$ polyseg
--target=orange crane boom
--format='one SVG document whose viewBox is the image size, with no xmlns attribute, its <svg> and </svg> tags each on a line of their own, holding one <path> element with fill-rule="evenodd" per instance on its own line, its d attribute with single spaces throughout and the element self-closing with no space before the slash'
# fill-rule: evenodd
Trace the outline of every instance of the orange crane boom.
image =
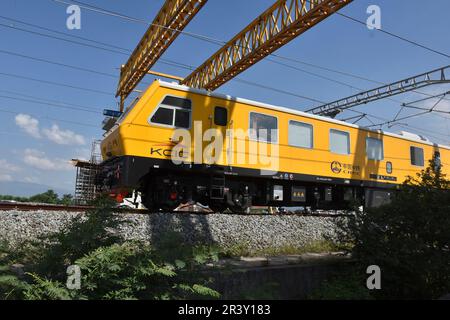
<svg viewBox="0 0 450 320">
<path fill-rule="evenodd" d="M 122 66 L 119 84 L 117 90 L 116 97 L 120 97 L 121 101 L 120 106 L 120 111 L 123 111 L 124 101 L 155 63 L 204 5 L 206 4 L 207 0 L 167 0 L 142 38 L 126 64 Z"/>
<path fill-rule="evenodd" d="M 301 34 L 354 0 L 279 0 L 257 18 L 180 83 L 192 87 L 214 90 Z"/>
</svg>

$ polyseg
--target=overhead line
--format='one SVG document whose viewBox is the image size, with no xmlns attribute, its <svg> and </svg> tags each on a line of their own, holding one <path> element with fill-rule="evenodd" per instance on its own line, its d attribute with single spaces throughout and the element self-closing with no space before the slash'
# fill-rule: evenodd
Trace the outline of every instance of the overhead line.
<svg viewBox="0 0 450 320">
<path fill-rule="evenodd" d="M 113 74 L 103 72 L 90 69 L 82 67 L 57 62 L 40 58 L 33 57 L 31 56 L 5 50 L 0 49 L 0 53 L 18 57 L 31 60 L 45 63 L 64 67 L 69 68 L 76 70 L 105 76 L 114 78 L 118 78 L 118 76 Z"/>
<path fill-rule="evenodd" d="M 61 105 L 70 106 L 90 110 L 103 110 L 103 108 L 97 107 L 86 106 L 82 105 L 65 102 L 60 101 L 51 99 L 34 96 L 15 91 L 7 90 L 0 89 L 0 92 L 4 92 L 4 93 L 16 95 L 21 97 L 25 97 L 33 99 L 40 101 L 53 103 Z"/>
<path fill-rule="evenodd" d="M 377 29 L 378 28 L 374 29 L 376 30 L 383 33 L 395 38 L 399 39 L 403 41 L 421 48 L 437 54 L 443 56 L 450 59 L 450 55 L 432 48 L 419 43 L 416 41 L 410 40 L 402 36 L 393 33 L 384 29 Z M 340 16 L 355 22 L 364 25 L 366 28 L 367 24 L 367 23 L 358 19 L 355 18 L 347 15 L 340 12 L 336 12 L 336 14 Z"/>
<path fill-rule="evenodd" d="M 61 87 L 65 87 L 83 91 L 101 94 L 110 96 L 113 94 L 112 93 L 104 91 L 92 89 L 65 84 L 51 81 L 24 76 L 2 72 L 0 72 L 0 75 L 4 76 L 9 77 L 27 80 L 30 81 L 38 82 Z"/>
<path fill-rule="evenodd" d="M 136 22 L 147 25 L 147 26 L 152 25 L 152 26 L 170 29 L 166 27 L 150 23 L 144 20 L 132 17 L 116 12 L 76 0 L 67 1 L 59 0 L 52 0 L 50 1 L 66 4 L 76 3 L 81 7 L 87 10 L 93 11 L 100 14 L 112 16 L 125 19 L 129 21 Z M 331 68 L 324 67 L 309 63 L 296 59 L 276 54 L 270 54 L 270 56 L 307 65 L 343 75 L 350 76 L 362 80 L 368 81 L 379 84 L 385 84 L 385 83 L 349 73 L 331 69 Z M 228 42 L 219 39 L 215 39 L 204 35 L 188 32 L 181 30 L 171 29 L 185 35 L 190 36 L 205 41 L 218 45 L 223 45 Z M 418 43 L 407 39 L 384 30 L 379 30 L 401 39 L 417 45 L 424 48 L 434 51 L 436 51 Z M 353 20 L 359 23 L 366 25 L 366 23 L 354 18 L 336 11 L 336 13 L 342 16 Z M 416 91 L 416 93 L 426 95 L 428 94 Z M 341 83 L 347 86 L 352 87 L 351 85 Z M 449 55 L 443 54 L 444 56 L 450 57 Z M 308 72 L 304 70 L 299 70 L 303 72 Z M 331 81 L 340 83 L 336 80 Z M 305 1 L 312 3 L 309 0 Z M 321 77 L 321 76 L 316 74 L 316 76 Z M 438 52 L 436 53 L 442 54 Z"/>
<path fill-rule="evenodd" d="M 94 113 L 98 114 L 102 114 L 102 112 L 93 110 L 77 108 L 75 107 L 65 106 L 60 104 L 56 104 L 48 102 L 34 100 L 21 98 L 14 97 L 1 95 L 0 96 L 1 99 L 6 99 L 32 103 L 45 105 L 48 106 L 56 107 L 73 110 L 84 112 Z"/>
<path fill-rule="evenodd" d="M 405 126 L 400 124 L 398 125 L 404 128 L 410 128 L 414 129 L 418 131 L 426 132 L 430 132 L 430 133 L 439 135 L 444 136 L 448 139 L 448 135 L 441 132 L 433 131 L 434 130 L 425 129 L 413 126 L 408 124 L 409 125 Z M 378 116 L 365 112 L 363 112 L 351 109 L 349 109 L 347 110 L 355 113 L 362 114 L 369 116 L 375 119 L 386 122 L 391 121 L 386 118 Z M 377 124 L 373 123 L 375 122 L 369 121 L 372 122 L 373 126 L 380 126 L 380 124 Z M 442 138 L 434 136 L 435 138 L 442 139 Z"/>
<path fill-rule="evenodd" d="M 33 117 L 55 121 L 59 121 L 60 122 L 73 124 L 83 126 L 90 127 L 94 127 L 98 129 L 98 126 L 96 125 L 83 123 L 60 119 L 48 117 L 44 117 L 39 115 L 31 114 L 26 113 L 29 115 Z M 20 114 L 24 114 L 21 112 L 12 111 L 10 110 L 0 109 L 0 112 L 18 115 Z"/>
<path fill-rule="evenodd" d="M 127 51 L 127 53 L 92 45 L 48 35 L 33 31 L 6 25 L 0 23 L 0 26 L 2 26 L 18 30 L 23 32 L 27 32 L 41 36 L 80 45 L 97 49 L 104 51 L 127 55 L 132 52 L 131 50 L 90 39 L 81 37 L 77 37 L 94 43 L 98 43 L 102 45 L 118 48 L 121 50 Z M 360 90 L 364 90 L 341 81 L 336 80 L 302 69 L 269 59 L 271 62 L 305 73 L 330 81 L 349 87 Z M 181 67 L 184 69 L 191 70 L 195 69 L 195 67 L 170 60 L 162 58 L 157 62 L 164 64 L 177 67 Z M 7 19 L 53 32 L 56 32 L 71 37 L 71 35 L 47 28 L 25 22 L 15 19 L 0 16 L 0 18 Z M 368 81 L 384 84 L 384 83 L 348 73 L 343 72 L 324 67 L 319 67 L 322 69 L 337 73 L 343 74 Z M 319 66 L 311 64 L 295 59 L 281 56 L 276 54 L 271 54 L 275 57 L 317 67 Z M 422 95 L 431 96 L 428 94 L 417 91 L 413 91 Z M 398 103 L 402 103 L 402 101 L 391 99 L 389 99 Z M 225 43 L 225 42 L 218 40 L 215 42 Z"/>
<path fill-rule="evenodd" d="M 339 73 L 345 75 L 355 77 L 364 80 L 379 83 L 383 83 L 378 81 L 377 81 L 347 73 L 316 65 L 307 63 L 299 60 L 281 56 L 279 55 L 273 54 L 273 56 L 278 58 L 292 61 L 296 62 L 301 63 L 332 72 Z M 267 86 L 240 79 L 237 80 L 250 85 L 253 85 L 278 92 L 291 95 L 308 100 L 317 102 L 318 100 L 299 95 Z M 192 70 L 193 67 L 183 64 L 172 61 L 166 63 L 172 65 L 176 67 L 180 67 L 186 69 Z M 350 87 L 354 87 L 348 84 L 306 71 L 306 73 L 308 73 L 322 78 L 331 81 Z M 74 42 L 70 40 L 53 37 L 59 40 L 66 41 L 86 46 L 91 46 L 82 43 Z M 124 53 L 115 51 L 104 48 L 94 46 L 95 48 L 122 54 L 126 54 Z M 215 44 L 222 44 L 226 42 L 212 39 Z M 27 32 L 35 33 L 35 32 L 23 29 L 19 30 Z M 203 40 L 207 39 L 211 40 L 211 38 L 200 36 Z M 82 38 L 87 41 L 96 42 L 96 41 L 90 39 Z M 296 68 L 285 64 L 281 64 L 294 69 Z M 112 46 L 112 45 L 99 42 L 98 43 L 105 45 Z M 58 32 L 47 28 L 43 28 L 53 32 Z M 305 72 L 305 70 L 300 69 L 297 71 Z M 52 36 L 46 35 L 42 35 L 44 36 L 52 38 Z M 148 26 L 148 23 L 142 20 L 141 21 L 142 23 L 146 23 Z M 416 93 L 427 95 L 429 95 L 421 92 Z M 60 33 L 69 36 L 73 36 L 64 33 Z M 131 51 L 127 49 L 122 48 L 120 49 L 122 50 L 126 50 Z M 21 23 L 23 23 L 18 20 L 14 20 Z M 166 61 L 160 61 L 162 64 Z M 116 48 L 120 48 L 120 47 L 115 46 Z M 280 64 L 282 63 L 276 62 L 274 62 Z M 61 1 L 55 1 L 58 2 L 63 2 Z M 139 20 L 137 19 L 132 19 L 133 20 Z M 37 27 L 39 26 L 33 25 Z"/>
</svg>

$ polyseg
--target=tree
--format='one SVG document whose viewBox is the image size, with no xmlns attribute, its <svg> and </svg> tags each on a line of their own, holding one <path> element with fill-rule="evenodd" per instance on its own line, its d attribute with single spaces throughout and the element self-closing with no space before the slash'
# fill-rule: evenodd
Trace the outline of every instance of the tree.
<svg viewBox="0 0 450 320">
<path fill-rule="evenodd" d="M 59 200 L 58 199 L 58 194 L 56 194 L 53 190 L 49 190 L 44 193 L 35 195 L 29 198 L 30 202 L 42 203 L 51 204 L 57 204 Z"/>
<path fill-rule="evenodd" d="M 69 194 L 64 194 L 59 202 L 61 204 L 68 206 L 73 204 L 73 195 Z"/>
<path fill-rule="evenodd" d="M 429 167 L 419 173 L 414 177 L 409 177 L 396 194 L 391 204 L 378 208 L 370 209 L 363 213 L 357 212 L 354 220 L 350 221 L 348 227 L 343 234 L 345 239 L 355 244 L 352 251 L 354 257 L 358 260 L 361 274 L 365 274 L 365 269 L 370 265 L 377 265 L 381 268 L 382 284 L 382 289 L 373 293 L 379 298 L 422 299 L 437 298 L 450 292 L 450 181 L 442 174 L 441 167 L 430 161 Z"/>
</svg>

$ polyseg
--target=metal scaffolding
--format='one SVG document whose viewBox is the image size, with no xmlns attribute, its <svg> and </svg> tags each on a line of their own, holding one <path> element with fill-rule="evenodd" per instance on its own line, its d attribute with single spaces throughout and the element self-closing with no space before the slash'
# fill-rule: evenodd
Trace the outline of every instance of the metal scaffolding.
<svg viewBox="0 0 450 320">
<path fill-rule="evenodd" d="M 73 159 L 72 162 L 77 169 L 76 173 L 75 194 L 74 200 L 75 204 L 80 205 L 85 205 L 96 198 L 98 191 L 96 187 L 95 180 L 96 176 L 99 171 L 99 165 L 102 161 L 101 157 L 100 148 L 100 141 L 96 139 L 92 144 L 90 160 L 88 161 L 76 159 Z"/>
</svg>

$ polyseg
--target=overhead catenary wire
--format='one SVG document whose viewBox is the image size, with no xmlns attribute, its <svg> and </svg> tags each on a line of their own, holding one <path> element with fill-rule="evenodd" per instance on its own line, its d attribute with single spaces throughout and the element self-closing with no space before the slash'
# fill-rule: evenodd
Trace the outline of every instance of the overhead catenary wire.
<svg viewBox="0 0 450 320">
<path fill-rule="evenodd" d="M 21 92 L 9 90 L 0 89 L 0 93 L 1 92 L 11 95 L 11 94 L 16 96 L 29 98 L 40 101 L 44 102 L 48 102 L 60 105 L 67 106 L 77 107 L 78 108 L 90 110 L 97 110 L 101 111 L 105 108 L 98 107 L 88 106 L 77 104 L 70 102 L 61 101 L 47 98 L 38 97 L 33 95 L 25 94 Z"/>
<path fill-rule="evenodd" d="M 417 127 L 409 124 L 406 126 L 402 124 L 397 124 L 400 126 L 404 128 L 409 129 L 411 128 L 415 130 L 420 132 L 424 132 L 431 137 L 433 137 L 440 140 L 447 140 L 449 136 L 446 134 L 432 130 Z M 369 119 L 368 117 L 372 117 L 373 118 L 384 122 L 383 124 L 384 124 L 390 121 L 389 119 L 375 115 L 369 113 L 356 110 L 352 109 L 348 109 L 348 111 L 349 111 L 360 114 L 364 114 L 369 121 L 373 125 L 369 126 L 365 126 L 368 128 L 381 126 L 382 124 L 377 124 Z M 434 136 L 434 134 L 441 136 L 441 137 Z M 441 138 L 445 136 L 445 139 Z"/>
<path fill-rule="evenodd" d="M 31 114 L 27 113 L 27 115 L 37 118 L 44 119 L 66 123 L 88 127 L 98 128 L 98 125 L 91 124 L 78 122 L 67 120 L 49 117 L 39 115 Z M 0 109 L 0 112 L 18 115 L 23 114 L 23 112 L 19 112 L 5 109 Z"/>
<path fill-rule="evenodd" d="M 279 90 L 275 88 L 270 88 L 271 89 L 275 89 L 277 92 L 285 94 L 289 94 L 295 96 L 303 98 L 305 98 L 305 96 L 301 96 L 297 94 L 290 93 L 283 90 Z M 268 86 L 263 85 L 254 83 L 250 81 L 249 81 L 243 80 L 244 81 L 247 83 L 245 84 L 253 85 L 267 89 L 270 87 Z M 308 100 L 313 101 L 319 101 L 319 100 L 306 97 Z M 178 67 L 181 65 L 175 62 L 176 63 L 173 63 L 173 66 Z M 352 87 L 350 85 L 344 83 L 341 83 L 341 84 Z M 187 68 L 190 70 L 194 69 L 193 68 L 188 66 Z M 338 82 L 331 79 L 327 79 L 334 82 Z M 303 62 L 296 60 L 296 62 L 301 63 Z M 333 70 L 331 71 L 333 72 L 337 72 L 339 71 Z M 281 57 L 278 55 L 274 55 L 279 58 Z M 282 57 L 281 58 L 288 59 L 290 58 Z M 218 40 L 214 42 L 218 44 Z M 241 80 L 241 83 L 243 79 L 238 79 L 236 80 Z M 100 49 L 105 50 L 105 47 Z M 327 68 L 321 67 L 325 70 Z M 368 79 L 368 81 L 374 81 L 369 79 Z M 147 21 L 145 23 L 148 25 Z M 58 1 L 56 2 L 60 2 L 62 1 Z M 80 45 L 84 45 L 86 44 L 82 44 Z M 186 67 L 186 65 L 182 66 Z M 350 75 L 353 76 L 354 78 L 354 75 Z M 66 40 L 68 39 L 63 39 Z M 223 43 L 225 42 L 220 42 Z M 123 54 L 125 53 L 120 53 Z"/>
<path fill-rule="evenodd" d="M 114 78 L 118 78 L 118 76 L 113 74 L 99 71 L 77 66 L 67 64 L 53 61 L 45 59 L 39 58 L 34 57 L 15 52 L 0 49 L 0 53 L 22 58 L 35 61 L 59 66 L 76 70 L 90 73 L 105 76 Z"/>
<path fill-rule="evenodd" d="M 145 20 L 136 18 L 96 6 L 82 2 L 83 1 L 73 0 L 68 1 L 62 0 L 51 0 L 51 1 L 68 5 L 73 4 L 78 4 L 81 8 L 102 14 L 112 16 L 147 25 L 148 26 L 153 26 L 168 29 L 168 30 L 180 32 L 182 34 L 204 40 L 206 40 L 212 43 L 220 44 L 222 45 L 226 43 L 225 41 L 216 39 L 203 35 L 196 33 L 188 32 L 180 30 L 173 29 L 168 27 L 147 22 Z M 450 59 L 450 55 L 432 48 L 428 46 L 421 44 L 416 41 L 408 39 L 393 32 L 382 29 L 374 29 L 383 33 L 402 41 L 445 57 Z M 345 18 L 350 20 L 356 23 L 364 25 L 366 28 L 367 23 L 363 21 L 340 12 L 334 12 L 338 15 Z M 312 2 L 309 0 L 305 0 L 310 3 Z"/>
<path fill-rule="evenodd" d="M 308 97 L 294 93 L 284 90 L 275 88 L 261 84 L 246 80 L 238 78 L 234 80 L 248 85 L 254 86 L 279 93 L 293 96 L 314 102 L 320 103 L 324 103 L 324 101 Z M 175 61 L 174 66 L 183 68 L 191 70 L 193 67 L 185 64 L 176 64 L 176 62 Z M 39 81 L 41 80 L 34 79 L 32 80 Z M 367 118 L 366 116 L 366 119 L 371 120 Z"/>
<path fill-rule="evenodd" d="M 105 95 L 111 96 L 112 93 L 104 91 L 98 90 L 82 87 L 80 87 L 68 84 L 41 79 L 15 74 L 3 72 L 0 72 L 0 76 L 2 76 L 21 79 L 35 82 L 44 83 L 50 85 L 69 88 L 78 90 L 83 91 L 95 93 Z"/>
<path fill-rule="evenodd" d="M 126 51 L 127 52 L 120 52 L 116 50 L 78 42 L 49 35 L 12 26 L 5 25 L 0 23 L 0 26 L 11 28 L 19 31 L 32 33 L 33 34 L 57 40 L 64 41 L 83 46 L 98 49 L 104 51 L 116 53 L 128 56 L 132 51 L 128 49 L 86 38 L 77 36 L 76 37 L 92 42 Z M 314 76 L 336 83 L 359 90 L 364 90 L 350 84 L 340 81 L 339 81 L 302 69 L 269 59 L 268 61 Z M 190 71 L 195 70 L 195 67 L 191 66 L 171 60 L 160 58 L 159 63 L 182 68 Z M 6 17 L 0 15 L 0 18 L 11 20 L 15 22 L 21 23 L 52 32 L 65 35 L 65 36 L 72 37 L 71 35 L 48 28 Z M 372 80 L 359 76 L 330 69 L 331 68 L 321 67 L 322 69 L 332 71 L 337 73 L 349 75 L 358 79 L 363 79 L 377 83 L 383 83 L 378 81 Z M 273 56 L 287 60 L 305 64 L 312 65 L 295 59 L 273 54 Z M 415 90 L 416 93 L 428 96 L 431 95 Z M 390 98 L 387 99 L 399 103 L 403 103 L 401 101 Z M 218 40 L 216 41 L 218 42 L 225 43 Z"/>
<path fill-rule="evenodd" d="M 66 0 L 49 0 L 51 1 L 69 5 L 74 3 L 87 10 L 102 14 L 124 19 L 128 21 L 134 22 L 150 26 L 158 27 L 178 32 L 181 34 L 188 36 L 221 46 L 225 45 L 227 42 L 223 40 L 217 39 L 200 34 L 175 29 L 164 26 L 151 23 L 147 21 L 110 10 L 89 4 L 76 0 L 64 1 Z M 362 80 L 368 81 L 379 84 L 384 84 L 384 83 L 346 72 L 339 71 L 309 63 L 296 59 L 276 54 L 270 54 L 270 56 L 288 61 L 300 63 L 343 75 L 350 76 Z M 416 42 L 394 34 L 394 33 L 382 30 L 384 32 L 399 39 L 436 53 L 449 57 L 448 55 L 427 47 Z M 339 12 L 335 12 L 341 16 L 350 19 L 355 22 L 364 24 L 366 27 L 366 23 L 357 19 L 341 13 Z M 429 94 L 418 91 L 413 91 L 420 94 L 427 95 Z M 340 83 L 347 86 L 352 87 L 352 86 L 344 83 Z M 307 73 L 309 72 L 305 70 L 298 70 Z M 335 80 L 331 80 L 335 82 L 340 82 Z M 311 1 L 307 0 L 305 1 L 309 2 Z M 276 61 L 272 60 L 270 61 L 274 62 Z"/>
<path fill-rule="evenodd" d="M 400 40 L 408 43 L 415 46 L 419 47 L 428 51 L 447 58 L 450 58 L 450 55 L 441 51 L 439 51 L 428 46 L 421 44 L 416 41 L 408 39 L 404 37 L 382 28 L 380 29 L 376 28 L 373 30 L 377 30 L 377 31 L 385 34 Z M 361 24 L 367 27 L 367 23 L 363 21 L 342 13 L 340 12 L 336 12 L 336 14 L 359 24 Z"/>
<path fill-rule="evenodd" d="M 49 102 L 42 101 L 29 99 L 14 97 L 10 96 L 0 95 L 0 99 L 14 100 L 19 101 L 32 103 L 37 104 L 39 104 L 52 107 L 56 107 L 65 109 L 76 110 L 76 111 L 92 113 L 97 114 L 102 114 L 102 112 L 98 110 L 92 110 L 68 106 L 61 104 L 57 104 Z"/>
</svg>

